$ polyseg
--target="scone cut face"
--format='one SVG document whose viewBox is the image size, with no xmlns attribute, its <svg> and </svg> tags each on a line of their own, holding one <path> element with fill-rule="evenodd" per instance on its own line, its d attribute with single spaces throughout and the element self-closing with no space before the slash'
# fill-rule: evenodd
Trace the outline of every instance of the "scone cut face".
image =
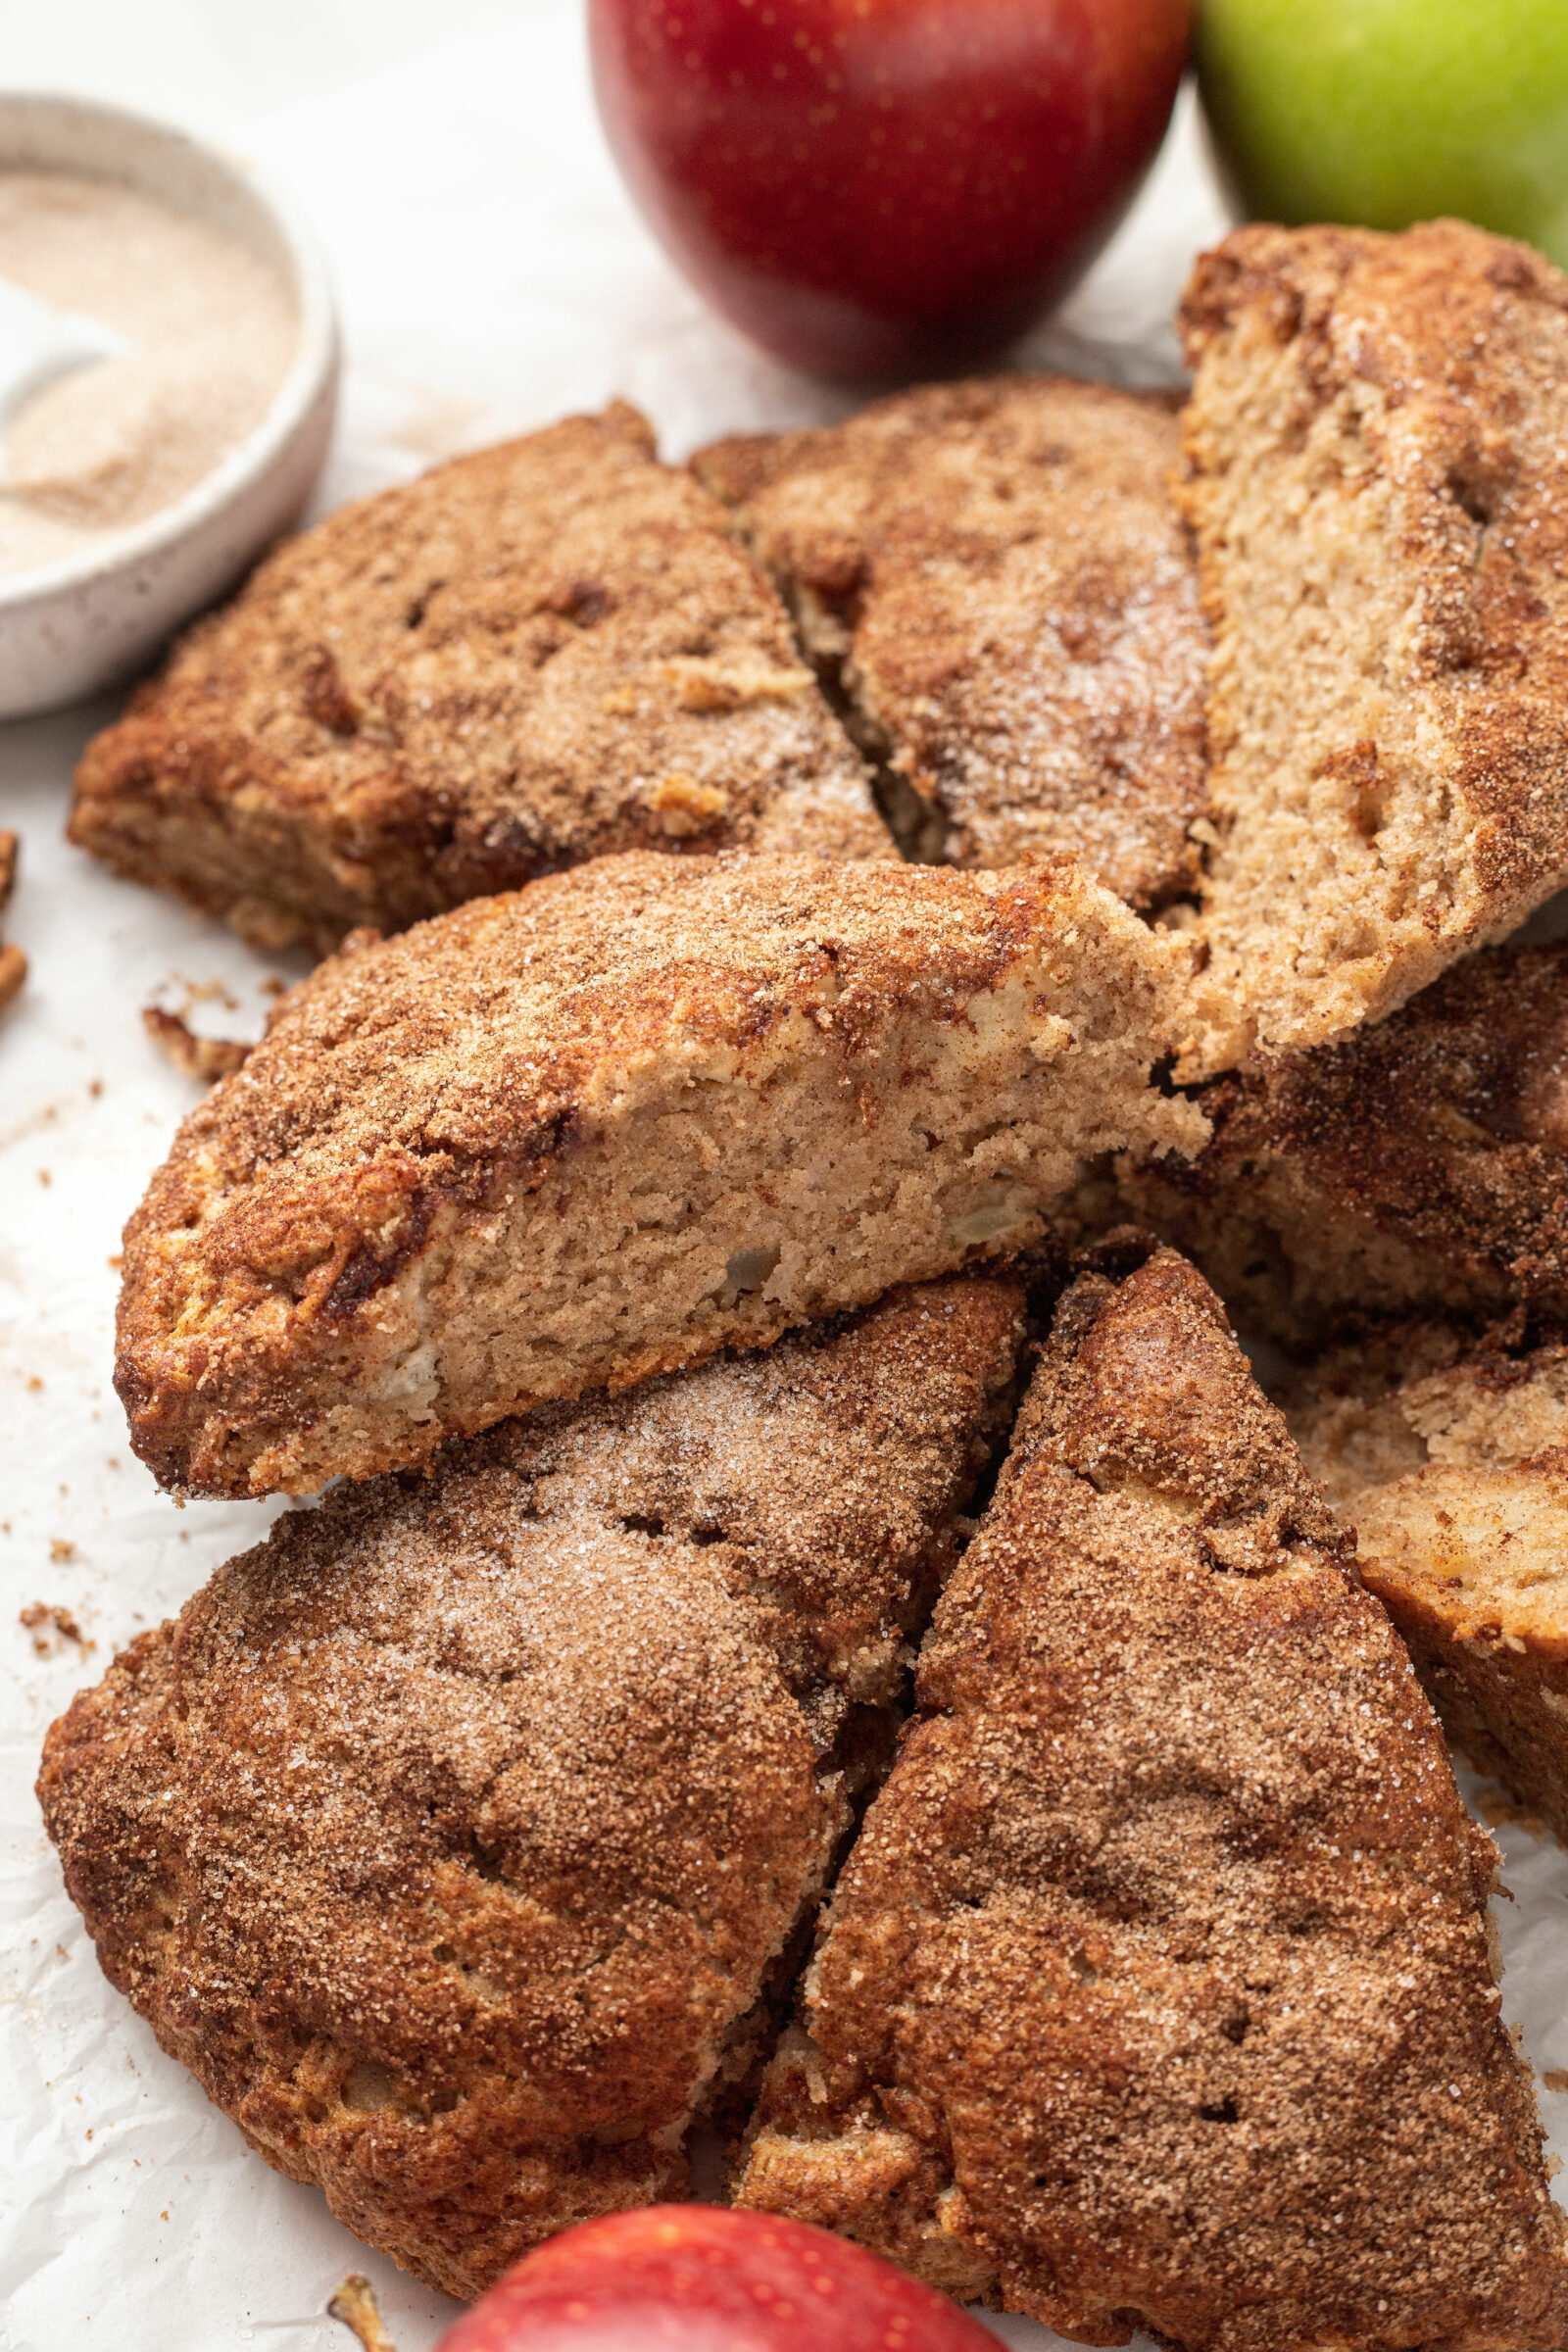
<svg viewBox="0 0 1568 2352">
<path fill-rule="evenodd" d="M 300 942 L 324 955 L 358 925 L 389 930 L 599 854 L 629 849 L 814 851 L 845 858 L 892 854 L 859 761 L 797 653 L 782 604 L 734 538 L 723 511 L 687 473 L 659 464 L 650 427 L 627 404 L 444 464 L 412 483 L 345 507 L 270 557 L 229 604 L 186 633 L 122 719 L 92 741 L 78 769 L 71 837 L 127 876 L 178 892 L 266 948 Z"/>
<path fill-rule="evenodd" d="M 918 1666 L 915 1720 L 837 1882 L 803 2002 L 765 2084 L 737 2201 L 843 2230 L 959 2295 L 988 2297 L 1086 2343 L 1122 2344 L 1139 2328 L 1179 2352 L 1276 2352 L 1284 2346 L 1554 2352 L 1568 2319 L 1564 2218 L 1549 2197 L 1529 2080 L 1501 2023 L 1485 1909 L 1496 1855 L 1464 1813 L 1439 1728 L 1382 1607 L 1356 1584 L 1352 1546 L 1249 1370 L 1213 1294 L 1174 1251 L 1157 1251 L 1125 1279 L 1086 1275 L 1064 1295 L 990 1508 L 942 1598 Z"/>
<path fill-rule="evenodd" d="M 1464 959 L 1384 1022 L 1308 1054 L 1257 1058 L 1198 1096 L 1214 1135 L 1197 1160 L 1122 1170 L 1117 1194 L 1123 1210 L 1161 1233 L 1195 1257 L 1243 1323 L 1301 1350 L 1371 1318 L 1413 1311 L 1468 1316 L 1480 1325 L 1521 1314 L 1537 1325 L 1568 1322 L 1568 943 L 1486 950 Z"/>
<path fill-rule="evenodd" d="M 1196 1150 L 1205 1131 L 1200 1113 L 1150 1082 L 1177 1025 L 1181 955 L 1064 860 L 995 875 L 797 858 L 675 859 L 632 853 L 474 904 L 382 945 L 353 945 L 282 1003 L 267 1040 L 188 1118 L 126 1233 L 117 1376 L 137 1449 L 166 1485 L 203 1494 L 302 1493 L 425 1458 L 443 1440 L 597 1385 L 618 1387 L 731 1346 L 766 1346 L 785 1329 L 1028 1243 L 1083 1159 L 1117 1148 Z"/>
<path fill-rule="evenodd" d="M 1198 264 L 1180 314 L 1195 387 L 1183 415 L 1184 507 L 1196 533 L 1205 607 L 1214 636 L 1207 718 L 1214 823 L 1199 934 L 1207 961 L 1180 1077 L 1212 1076 L 1248 1057 L 1315 1047 L 1382 1017 L 1471 948 L 1502 937 L 1568 877 L 1568 280 L 1531 250 L 1456 221 L 1434 221 L 1394 237 L 1356 229 L 1241 227 Z"/>
<path fill-rule="evenodd" d="M 104 1970 L 271 2164 L 325 2195 L 346 2226 L 445 2292 L 472 2298 L 534 2241 L 601 2212 L 685 2195 L 691 2123 L 738 2125 L 855 1805 L 887 1763 L 908 1646 L 956 1554 L 959 1514 L 1012 1412 L 1023 1299 L 1014 1281 L 985 1273 L 897 1293 L 868 1311 L 607 1399 L 552 1408 L 447 1450 L 427 1471 L 342 1489 L 218 1572 L 175 1621 L 141 1637 L 51 1731 L 38 1792 Z"/>
<path fill-rule="evenodd" d="M 1413 1318 L 1372 1329 L 1332 1351 L 1292 1381 L 1282 1396 L 1299 1446 L 1345 1519 L 1356 1525 L 1363 1577 L 1394 1618 L 1450 1740 L 1568 1844 L 1568 1348 L 1560 1337 L 1511 1348 L 1496 1336 L 1479 1348 L 1462 1324 L 1440 1318 Z"/>
<path fill-rule="evenodd" d="M 1068 853 L 1126 903 L 1150 911 L 1196 892 L 1205 796 L 1203 712 L 1207 644 L 1193 557 L 1170 488 L 1180 450 L 1173 402 L 1058 377 L 1007 375 L 901 393 L 831 428 L 728 440 L 698 453 L 693 469 L 733 508 L 747 541 L 784 591 L 808 650 L 857 739 L 886 772 L 884 798 L 908 853 L 973 867 L 1001 867 L 1033 853 Z"/>
</svg>

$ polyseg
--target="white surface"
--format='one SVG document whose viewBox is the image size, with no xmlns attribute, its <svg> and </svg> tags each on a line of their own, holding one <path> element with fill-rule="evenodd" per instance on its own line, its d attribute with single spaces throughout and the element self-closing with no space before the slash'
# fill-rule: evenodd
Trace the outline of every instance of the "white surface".
<svg viewBox="0 0 1568 2352">
<path fill-rule="evenodd" d="M 349 2352 L 350 2338 L 319 2315 L 346 2268 L 371 2274 L 401 2352 L 425 2352 L 451 2312 L 333 2225 L 318 2197 L 271 2175 L 101 1980 L 43 1838 L 29 1789 L 44 1726 L 125 1638 L 176 1608 L 213 1566 L 266 1528 L 267 1507 L 200 1504 L 178 1512 L 130 1456 L 109 1379 L 118 1231 L 196 1091 L 154 1055 L 137 1015 L 154 995 L 177 1006 L 189 983 L 222 982 L 239 1009 L 204 1000 L 193 1018 L 220 1032 L 259 1022 L 271 961 L 170 903 L 115 880 L 61 840 L 72 759 L 109 708 L 0 729 L 0 820 L 24 833 L 23 880 L 7 927 L 33 959 L 28 991 L 0 1023 L 0 2344 L 12 2352 L 218 2352 L 248 2343 L 305 2352 Z M 276 172 L 317 225 L 338 276 L 350 368 L 328 500 L 409 474 L 435 455 L 623 391 L 647 406 L 675 455 L 710 433 L 829 415 L 836 403 L 747 350 L 677 282 L 633 218 L 602 151 L 586 91 L 574 0 L 448 0 L 439 16 L 451 45 L 417 54 L 430 13 L 405 0 L 141 0 L 135 9 L 58 0 L 47 11 L 0 0 L 0 55 L 15 80 L 72 86 L 183 116 L 211 135 L 295 91 L 309 95 L 250 124 L 241 143 Z M 1033 355 L 1154 381 L 1174 370 L 1167 312 L 1193 249 L 1220 223 L 1187 131 L 1181 134 L 1114 252 Z M 1538 2067 L 1568 2067 L 1568 1857 L 1511 1829 L 1502 1833 L 1514 1903 L 1499 1906 L 1509 1967 L 1504 2002 Z M 37 1659 L 17 1613 L 36 1600 L 70 1606 L 98 1647 Z M 1035 2348 L 1054 2341 L 1026 2322 L 999 2321 L 998 2334 Z M 1548 2123 L 1568 2145 L 1568 2098 L 1543 2093 Z"/>
</svg>

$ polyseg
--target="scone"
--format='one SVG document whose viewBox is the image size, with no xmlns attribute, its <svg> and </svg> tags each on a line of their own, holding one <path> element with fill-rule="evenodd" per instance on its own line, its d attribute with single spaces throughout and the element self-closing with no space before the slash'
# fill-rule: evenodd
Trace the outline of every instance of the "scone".
<svg viewBox="0 0 1568 2352">
<path fill-rule="evenodd" d="M 1284 1399 L 1297 1442 L 1339 1510 L 1357 1529 L 1363 1577 L 1394 1617 L 1450 1740 L 1568 1842 L 1568 1348 L 1551 1341 L 1522 1351 L 1473 1348 L 1459 1331 L 1438 1320 L 1396 1325 L 1337 1350 L 1292 1384 Z"/>
<path fill-rule="evenodd" d="M 440 466 L 414 482 L 345 508 L 270 558 L 228 606 L 188 632 L 121 720 L 91 742 L 78 771 L 71 837 L 128 876 L 177 891 L 264 946 L 302 941 L 323 954 L 358 924 L 391 929 L 606 851 L 752 848 L 872 857 L 892 854 L 859 761 L 799 658 L 781 603 L 736 541 L 722 510 L 683 471 L 660 466 L 647 422 L 620 404 Z"/>
<path fill-rule="evenodd" d="M 684 2194 L 693 2117 L 727 2120 L 774 2036 L 779 2004 L 857 1795 L 886 1763 L 906 1641 L 955 1554 L 956 1519 L 1009 1410 L 1022 1298 L 1009 1279 L 980 1275 L 900 1292 L 857 1319 L 788 1338 L 775 1350 L 653 1382 L 624 1398 L 551 1409 L 448 1451 L 428 1473 L 341 1490 L 220 1571 L 173 1623 L 142 1636 L 50 1732 L 38 1793 L 105 1971 L 272 2165 L 323 2190 L 346 2226 L 449 2293 L 472 2297 L 532 2242 L 594 2213 Z"/>
<path fill-rule="evenodd" d="M 1181 314 L 1195 387 L 1184 415 L 1185 507 L 1197 536 L 1205 607 L 1215 637 L 1207 720 L 1216 840 L 1209 853 L 1200 936 L 1206 962 L 1181 1076 L 1213 1075 L 1247 1056 L 1315 1047 L 1383 1016 L 1468 950 L 1505 934 L 1568 877 L 1568 280 L 1531 250 L 1454 220 L 1389 235 L 1337 227 L 1242 227 L 1198 263 Z"/>
<path fill-rule="evenodd" d="M 1173 403 L 1057 377 L 1007 376 L 904 392 L 832 428 L 719 442 L 693 460 L 698 474 L 734 508 L 744 534 L 793 605 L 806 645 L 859 742 L 903 787 L 903 831 L 911 850 L 968 866 L 1002 866 L 1035 850 L 1065 851 L 1130 905 L 1154 909 L 1197 887 L 1199 850 L 1190 830 L 1205 809 L 1203 707 L 1206 641 L 1191 550 L 1170 492 L 1179 451 Z"/>
<path fill-rule="evenodd" d="M 165 1484 L 205 1494 L 312 1493 L 332 1477 L 387 1471 L 537 1402 L 675 1368 L 726 1345 L 766 1346 L 784 1329 L 1029 1242 L 1082 1156 L 1120 1146 L 1197 1148 L 1205 1131 L 1196 1110 L 1149 1082 L 1177 1019 L 1176 953 L 1067 861 L 997 875 L 790 858 L 676 858 L 633 852 L 473 904 L 383 944 L 353 944 L 283 1002 L 267 1040 L 189 1116 L 125 1235 L 117 1378 L 137 1448 Z"/>
<path fill-rule="evenodd" d="M 1121 1171 L 1120 1205 L 1192 1253 L 1241 1322 L 1296 1347 L 1312 1343 L 1349 1320 L 1389 1310 L 1440 1309 L 1496 1318 L 1522 1305 L 1538 1317 L 1568 1318 L 1568 944 L 1483 952 L 1457 965 L 1382 1025 L 1309 1054 L 1261 1059 L 1204 1089 L 1199 1099 L 1215 1131 L 1209 1149 L 1191 1165 Z"/>
<path fill-rule="evenodd" d="M 807 1984 L 805 2019 L 771 2070 L 739 2201 L 842 2230 L 958 2293 L 988 2296 L 1086 2343 L 1120 2344 L 1139 2328 L 1175 2352 L 1340 2351 L 1556 2352 L 1568 2318 L 1565 2220 L 1549 2197 L 1528 2078 L 1500 2019 L 1485 1914 L 1495 1851 L 1464 1814 L 1441 1735 L 1394 1630 L 1354 1578 L 1352 1547 L 1250 1372 L 1211 1292 L 1174 1252 L 1159 1252 L 1120 1283 L 1087 1275 L 1062 1299 L 992 1506 L 945 1592 L 919 1665 L 916 1718 L 838 1881 Z"/>
</svg>

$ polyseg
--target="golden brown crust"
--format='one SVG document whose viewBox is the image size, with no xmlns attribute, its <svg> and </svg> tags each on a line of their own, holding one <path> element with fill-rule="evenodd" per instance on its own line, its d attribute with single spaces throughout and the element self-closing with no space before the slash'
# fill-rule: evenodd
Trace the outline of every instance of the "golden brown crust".
<svg viewBox="0 0 1568 2352">
<path fill-rule="evenodd" d="M 1303 1453 L 1358 1535 L 1364 1579 L 1391 1611 L 1450 1740 L 1568 1841 L 1568 1348 L 1554 1341 L 1524 1350 L 1470 1348 L 1460 1327 L 1418 1319 L 1380 1330 L 1335 1350 L 1291 1384 L 1284 1400 Z"/>
<path fill-rule="evenodd" d="M 472 2297 L 532 2241 L 597 2212 L 686 2192 L 686 2124 L 735 2096 L 796 1933 L 814 1905 L 907 1657 L 906 1642 L 954 1557 L 957 1513 L 1009 1410 L 1023 1301 L 1015 1282 L 976 1276 L 895 1294 L 865 1314 L 587 1406 L 558 1407 L 447 1451 L 428 1473 L 341 1490 L 217 1573 L 174 1623 L 142 1637 L 51 1732 L 39 1789 L 47 1821 L 107 1973 L 271 2163 L 321 2187 L 347 2226 L 450 2293 Z"/>
<path fill-rule="evenodd" d="M 1465 1817 L 1439 1732 L 1386 1616 L 1354 1583 L 1349 1544 L 1250 1374 L 1211 1293 L 1174 1252 L 1158 1252 L 1120 1285 L 1089 1275 L 1063 1300 L 992 1507 L 944 1596 L 918 1671 L 916 1722 L 841 1875 L 807 1990 L 818 2097 L 797 2043 L 781 2131 L 764 2108 L 740 2199 L 790 2213 L 813 2179 L 850 2232 L 896 2253 L 961 2251 L 1004 2301 L 1085 2342 L 1117 2343 L 1138 2328 L 1186 2352 L 1440 2347 L 1452 2352 L 1555 2352 L 1568 2315 L 1563 2218 L 1549 2199 L 1527 2078 L 1502 2028 L 1487 1948 L 1486 1897 L 1495 1854 Z"/>
<path fill-rule="evenodd" d="M 686 473 L 658 465 L 650 428 L 632 408 L 622 404 L 448 464 L 415 481 L 346 508 L 270 557 L 231 604 L 188 632 L 121 721 L 93 740 L 80 765 L 71 837 L 128 875 L 177 890 L 267 946 L 301 938 L 323 954 L 358 924 L 393 930 L 463 901 L 616 849 L 803 848 L 847 857 L 889 854 L 859 764 L 795 651 L 783 607 L 729 532 L 722 510 Z"/>
<path fill-rule="evenodd" d="M 382 945 L 353 943 L 285 1000 L 265 1042 L 190 1114 L 126 1231 L 117 1378 L 138 1449 L 165 1481 L 204 1492 L 313 1491 L 331 1476 L 391 1469 L 541 1399 L 676 1367 L 729 1344 L 766 1345 L 784 1328 L 1028 1241 L 1078 1158 L 1127 1140 L 1193 1148 L 1203 1132 L 1189 1107 L 1149 1087 L 1148 1072 L 1176 1020 L 1171 951 L 1067 862 L 994 876 L 798 858 L 674 859 L 631 853 L 466 907 Z"/>
<path fill-rule="evenodd" d="M 1547 1319 L 1568 1319 L 1568 943 L 1482 952 L 1456 966 L 1384 1023 L 1310 1054 L 1260 1061 L 1206 1088 L 1199 1099 L 1215 1131 L 1209 1148 L 1193 1163 L 1123 1175 L 1122 1200 L 1196 1257 L 1240 1320 L 1298 1346 L 1358 1315 L 1416 1308 L 1500 1316 L 1519 1306 Z"/>
<path fill-rule="evenodd" d="M 12 944 L 0 943 L 0 1011 L 4 1010 L 24 985 L 28 969 L 26 957 L 21 949 Z M 0 914 L 7 908 L 15 887 L 19 858 L 19 836 L 13 831 L 0 829 Z"/>
<path fill-rule="evenodd" d="M 1008 376 L 904 392 L 832 428 L 720 442 L 692 461 L 700 477 L 734 507 L 749 542 L 784 589 L 858 740 L 921 797 L 923 850 L 967 866 L 1002 866 L 1033 851 L 1067 852 L 1131 905 L 1155 907 L 1197 885 L 1197 852 L 1188 829 L 1205 808 L 1203 730 L 1205 633 L 1190 550 L 1168 491 L 1179 444 L 1170 402 L 1054 377 Z"/>
<path fill-rule="evenodd" d="M 1505 934 L 1568 873 L 1568 280 L 1529 249 L 1449 220 L 1390 237 L 1356 229 L 1242 227 L 1198 263 L 1181 314 L 1196 384 L 1184 417 L 1185 506 L 1198 537 L 1205 605 L 1215 635 L 1208 721 L 1218 839 L 1209 857 L 1201 933 L 1210 961 L 1197 1004 L 1187 1074 L 1214 1074 L 1256 1047 L 1271 1054 L 1317 1045 L 1392 1009 L 1470 947 Z"/>
</svg>

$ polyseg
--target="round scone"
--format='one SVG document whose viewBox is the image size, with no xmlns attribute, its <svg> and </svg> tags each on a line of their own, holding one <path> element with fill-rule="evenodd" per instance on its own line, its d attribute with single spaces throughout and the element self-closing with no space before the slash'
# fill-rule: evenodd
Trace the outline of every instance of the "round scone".
<svg viewBox="0 0 1568 2352">
<path fill-rule="evenodd" d="M 51 1732 L 38 1793 L 105 1971 L 271 2164 L 321 2188 L 346 2225 L 446 2291 L 472 2296 L 535 2240 L 598 2212 L 684 2194 L 693 2117 L 724 2121 L 764 2050 L 855 1798 L 886 1764 L 908 1642 L 958 1547 L 956 1517 L 1007 1417 L 1023 1325 L 1020 1286 L 985 1273 L 896 1294 L 863 1314 L 609 1398 L 558 1406 L 452 1448 L 428 1471 L 341 1490 L 220 1571 L 174 1622 L 143 1636 Z"/>
<path fill-rule="evenodd" d="M 126 1232 L 117 1377 L 136 1448 L 166 1485 L 204 1494 L 311 1493 L 332 1477 L 391 1470 L 539 1401 L 645 1378 L 731 1345 L 766 1346 L 784 1329 L 1028 1242 L 1086 1155 L 1198 1146 L 1201 1116 L 1149 1081 L 1176 1029 L 1183 955 L 1064 859 L 988 875 L 790 857 L 677 860 L 634 852 L 470 905 L 386 943 L 352 944 L 284 1002 L 265 1042 L 188 1119 Z"/>
</svg>

